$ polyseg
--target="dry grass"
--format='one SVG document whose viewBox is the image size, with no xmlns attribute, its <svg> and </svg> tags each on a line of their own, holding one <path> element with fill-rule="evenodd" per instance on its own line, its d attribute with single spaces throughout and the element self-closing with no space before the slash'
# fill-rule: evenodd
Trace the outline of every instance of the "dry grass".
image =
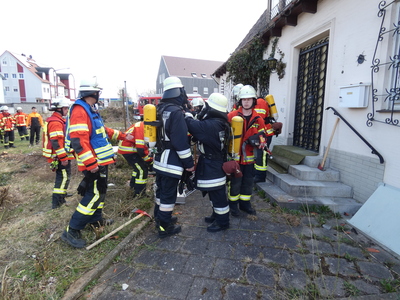
<svg viewBox="0 0 400 300">
<path fill-rule="evenodd" d="M 16 141 L 17 148 L 0 154 L 0 274 L 1 282 L 0 299 L 60 299 L 71 283 L 95 265 L 124 238 L 135 224 L 129 226 L 118 233 L 119 239 L 105 241 L 89 251 L 82 249 L 75 249 L 62 242 L 60 237 L 81 198 L 75 193 L 82 176 L 77 170 L 74 162 L 72 169 L 72 176 L 69 191 L 76 194 L 68 199 L 68 205 L 55 210 L 51 209 L 51 198 L 55 175 L 49 168 L 49 165 L 41 155 L 40 147 L 29 148 L 22 142 Z M 135 199 L 127 183 L 131 174 L 131 170 L 122 157 L 118 157 L 117 164 L 110 166 L 110 182 L 116 185 L 108 189 L 104 212 L 105 218 L 112 218 L 116 222 L 111 226 L 104 229 L 104 235 L 129 220 L 131 209 L 138 208 L 147 211 L 151 208 L 154 200 L 147 196 Z M 81 232 L 89 245 L 96 240 L 96 234 L 92 230 L 86 229 Z"/>
</svg>

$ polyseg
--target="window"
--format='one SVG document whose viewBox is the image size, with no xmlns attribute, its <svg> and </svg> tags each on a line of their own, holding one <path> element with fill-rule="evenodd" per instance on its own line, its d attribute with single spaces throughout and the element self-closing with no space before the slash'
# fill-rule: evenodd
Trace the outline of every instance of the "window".
<svg viewBox="0 0 400 300">
<path fill-rule="evenodd" d="M 203 93 L 204 95 L 208 95 L 208 87 L 204 87 Z"/>
<path fill-rule="evenodd" d="M 8 73 L 4 73 L 4 77 L 6 78 L 10 77 L 8 75 Z"/>
<path fill-rule="evenodd" d="M 2 62 L 3 65 L 7 65 L 7 60 L 4 58 Z"/>
<path fill-rule="evenodd" d="M 10 89 L 7 85 L 5 88 L 5 91 L 10 91 Z"/>
<path fill-rule="evenodd" d="M 45 93 L 46 92 L 46 88 L 44 86 L 43 88 L 43 92 Z"/>
<path fill-rule="evenodd" d="M 201 74 L 202 78 L 207 78 L 207 75 L 204 73 Z"/>
<path fill-rule="evenodd" d="M 24 74 L 20 73 L 19 76 L 20 79 L 23 79 L 24 78 Z"/>
<path fill-rule="evenodd" d="M 196 72 L 192 72 L 191 75 L 193 77 L 197 77 L 197 76 Z"/>
<path fill-rule="evenodd" d="M 17 87 L 13 87 L 13 91 L 16 92 L 18 92 L 18 88 Z"/>
<path fill-rule="evenodd" d="M 193 87 L 193 93 L 198 93 L 198 87 Z"/>
<path fill-rule="evenodd" d="M 399 58 L 400 54 L 400 32 L 397 25 L 400 19 L 400 5 L 397 0 L 390 3 L 379 7 L 379 13 L 376 15 L 383 20 L 380 21 L 380 27 L 378 37 L 376 42 L 375 51 L 372 58 L 371 87 L 372 91 L 371 112 L 366 115 L 368 119 L 367 124 L 368 127 L 372 126 L 374 122 L 379 122 L 400 127 L 400 123 L 394 112 L 400 108 L 400 62 Z M 391 113 L 386 115 L 383 114 L 379 115 L 375 115 L 376 112 L 385 113 Z M 379 120 L 380 116 L 386 117 Z M 386 2 L 382 0 L 381 4 Z"/>
<path fill-rule="evenodd" d="M 49 93 L 49 88 L 47 88 L 47 93 Z"/>
<path fill-rule="evenodd" d="M 16 74 L 12 74 L 12 78 L 15 78 L 13 79 L 17 78 Z"/>
</svg>

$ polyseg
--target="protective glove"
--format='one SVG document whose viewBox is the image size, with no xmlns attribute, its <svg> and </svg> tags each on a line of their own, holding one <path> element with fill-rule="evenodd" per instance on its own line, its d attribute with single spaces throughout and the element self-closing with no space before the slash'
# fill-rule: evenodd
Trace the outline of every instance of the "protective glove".
<svg viewBox="0 0 400 300">
<path fill-rule="evenodd" d="M 178 185 L 178 191 L 181 195 L 182 194 L 185 186 L 186 184 L 186 188 L 190 191 L 194 190 L 195 189 L 195 185 L 191 177 L 193 173 L 188 171 L 184 170 L 181 177 L 180 181 Z"/>
<path fill-rule="evenodd" d="M 185 112 L 185 119 L 190 118 L 194 119 L 193 118 L 193 114 L 190 112 Z"/>
<path fill-rule="evenodd" d="M 85 176 L 80 183 L 77 189 L 78 194 L 82 196 L 84 196 L 86 192 L 87 184 L 87 179 Z"/>
<path fill-rule="evenodd" d="M 277 135 L 281 134 L 283 124 L 280 122 L 276 122 L 272 124 L 272 129 L 273 127 L 276 136 L 279 136 Z"/>
<path fill-rule="evenodd" d="M 99 166 L 99 170 L 98 173 L 99 173 L 97 181 L 97 188 L 100 194 L 105 194 L 107 190 L 107 171 L 105 166 Z"/>
</svg>

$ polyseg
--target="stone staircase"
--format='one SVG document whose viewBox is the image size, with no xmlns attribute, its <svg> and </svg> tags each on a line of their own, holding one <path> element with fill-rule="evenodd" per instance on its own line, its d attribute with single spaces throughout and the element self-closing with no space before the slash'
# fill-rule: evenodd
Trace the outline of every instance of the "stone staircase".
<svg viewBox="0 0 400 300">
<path fill-rule="evenodd" d="M 340 172 L 329 168 L 329 158 L 325 164 L 325 171 L 319 170 L 318 166 L 322 159 L 322 156 L 306 156 L 299 165 L 290 165 L 287 174 L 281 174 L 269 167 L 267 173 L 267 180 L 256 184 L 257 189 L 264 191 L 269 199 L 280 206 L 291 209 L 298 209 L 302 206 L 307 205 L 323 205 L 328 206 L 333 212 L 353 216 L 363 204 L 352 198 L 353 192 L 351 187 L 340 182 Z"/>
</svg>

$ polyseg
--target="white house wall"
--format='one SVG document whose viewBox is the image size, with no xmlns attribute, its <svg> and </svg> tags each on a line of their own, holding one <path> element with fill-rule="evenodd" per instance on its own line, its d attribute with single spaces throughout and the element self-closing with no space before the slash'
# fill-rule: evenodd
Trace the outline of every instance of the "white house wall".
<svg viewBox="0 0 400 300">
<path fill-rule="evenodd" d="M 370 177 L 378 169 L 382 168 L 384 172 L 379 177 L 387 184 L 400 188 L 400 161 L 397 153 L 400 146 L 400 128 L 376 122 L 370 127 L 366 127 L 367 114 L 371 112 L 371 93 L 369 97 L 369 106 L 365 108 L 349 108 L 339 107 L 339 97 L 340 87 L 354 84 L 371 82 L 371 70 L 372 60 L 380 26 L 381 18 L 377 17 L 379 0 L 366 1 L 362 0 L 337 0 L 333 1 L 323 0 L 318 2 L 318 8 L 315 14 L 304 13 L 299 15 L 297 26 L 285 26 L 279 39 L 277 46 L 285 55 L 283 61 L 287 63 L 286 74 L 280 81 L 275 73 L 271 76 L 270 87 L 270 93 L 274 96 L 280 117 L 279 121 L 284 123 L 283 132 L 279 137 L 272 140 L 274 144 L 292 144 L 294 119 L 299 52 L 301 48 L 329 35 L 328 67 L 326 76 L 325 107 L 333 107 L 381 154 L 385 160 L 384 166 L 379 166 L 379 161 L 377 156 L 371 153 L 370 149 L 344 122 L 340 121 L 331 145 L 332 153 L 339 153 L 343 156 L 350 155 L 363 158 L 358 164 L 365 164 L 361 172 L 366 171 Z M 331 110 L 324 110 L 320 154 L 322 155 L 328 142 L 336 117 Z M 361 54 L 365 54 L 366 61 L 362 64 L 357 64 L 357 57 Z M 270 46 L 265 53 L 265 59 L 270 55 Z M 366 200 L 367 195 L 362 195 L 360 200 Z M 371 179 L 365 176 L 365 185 Z M 278 52 L 274 57 L 279 59 Z M 271 37 L 270 42 L 275 38 Z"/>
</svg>

